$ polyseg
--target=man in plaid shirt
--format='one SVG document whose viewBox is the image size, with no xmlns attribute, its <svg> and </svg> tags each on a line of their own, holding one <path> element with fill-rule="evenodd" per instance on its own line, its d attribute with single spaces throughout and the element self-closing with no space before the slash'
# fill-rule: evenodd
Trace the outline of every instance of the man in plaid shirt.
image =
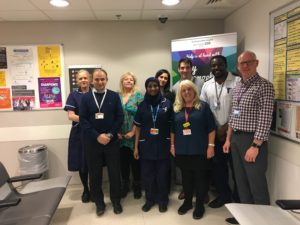
<svg viewBox="0 0 300 225">
<path fill-rule="evenodd" d="M 231 150 L 238 191 L 241 203 L 252 204 L 258 204 L 269 205 L 270 203 L 268 188 L 265 174 L 267 169 L 268 149 L 267 142 L 271 126 L 274 98 L 274 89 L 272 83 L 261 77 L 257 72 L 258 61 L 254 52 L 244 51 L 238 58 L 238 63 L 237 67 L 240 72 L 242 79 L 233 90 L 233 95 L 232 108 L 226 140 L 222 150 L 227 153 Z M 239 224 L 234 218 L 227 218 L 226 221 L 231 224 Z"/>
</svg>

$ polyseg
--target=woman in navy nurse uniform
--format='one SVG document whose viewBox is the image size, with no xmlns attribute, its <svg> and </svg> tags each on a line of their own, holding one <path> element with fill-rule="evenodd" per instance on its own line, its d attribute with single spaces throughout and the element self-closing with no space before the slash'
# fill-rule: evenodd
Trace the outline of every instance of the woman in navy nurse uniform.
<svg viewBox="0 0 300 225">
<path fill-rule="evenodd" d="M 178 208 L 178 214 L 183 215 L 193 207 L 192 202 L 194 191 L 196 196 L 196 202 L 193 214 L 193 219 L 202 219 L 205 210 L 203 203 L 205 197 L 208 191 L 209 181 L 210 158 L 214 157 L 215 123 L 214 118 L 209 106 L 207 103 L 200 101 L 199 94 L 196 86 L 191 80 L 185 80 L 180 83 L 176 96 L 176 99 L 174 105 L 174 119 L 171 136 L 171 146 L 170 151 L 175 158 L 175 162 L 181 170 L 182 176 L 182 183 L 185 196 L 184 203 Z"/>
<path fill-rule="evenodd" d="M 82 202 L 86 203 L 90 201 L 90 195 L 88 183 L 88 172 L 84 150 L 82 135 L 80 127 L 79 118 L 79 107 L 81 102 L 82 96 L 90 90 L 90 84 L 91 78 L 89 72 L 85 70 L 79 70 L 76 76 L 76 81 L 79 88 L 78 90 L 71 93 L 68 97 L 64 110 L 68 112 L 68 117 L 72 122 L 72 127 L 70 133 L 68 147 L 68 171 L 79 171 L 79 175 L 84 189 L 81 198 Z"/>
<path fill-rule="evenodd" d="M 139 104 L 137 112 L 134 119 L 134 123 L 136 126 L 136 134 L 134 156 L 136 159 L 140 158 L 141 172 L 141 178 L 142 178 L 145 190 L 145 195 L 146 201 L 142 208 L 145 213 L 150 210 L 154 204 L 158 203 L 159 207 L 159 211 L 163 213 L 167 211 L 168 199 L 170 168 L 170 134 L 171 118 L 173 113 L 170 101 L 161 95 L 159 86 L 159 82 L 155 77 L 150 77 L 145 81 L 146 92 L 143 101 Z"/>
</svg>

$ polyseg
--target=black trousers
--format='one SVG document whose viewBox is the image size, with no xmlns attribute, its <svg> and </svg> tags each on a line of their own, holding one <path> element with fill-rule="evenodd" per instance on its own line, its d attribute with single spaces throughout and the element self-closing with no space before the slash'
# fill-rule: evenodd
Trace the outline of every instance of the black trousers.
<svg viewBox="0 0 300 225">
<path fill-rule="evenodd" d="M 169 200 L 168 198 L 169 188 L 170 164 L 170 160 L 169 158 L 167 159 L 155 160 L 151 160 L 141 159 L 141 166 L 142 178 L 144 186 L 145 192 L 146 201 L 148 202 L 162 204 L 167 205 Z"/>
<path fill-rule="evenodd" d="M 121 193 L 120 186 L 121 188 L 120 173 L 120 153 L 119 144 L 117 141 L 110 143 L 106 146 L 102 145 L 97 142 L 93 142 L 89 141 L 91 142 L 87 142 L 87 146 L 86 150 L 87 160 L 90 177 L 90 190 L 92 199 L 94 200 L 96 205 L 104 202 L 104 195 L 102 189 L 103 164 L 105 158 L 107 166 L 110 185 L 110 198 L 113 203 L 120 202 Z"/>
<path fill-rule="evenodd" d="M 175 160 L 176 163 L 180 169 L 182 174 L 182 182 L 183 190 L 185 194 L 185 202 L 192 204 L 193 196 L 195 192 L 196 198 L 196 204 L 203 204 L 204 199 L 208 191 L 209 183 L 209 179 L 210 161 L 203 155 L 176 155 Z"/>
<path fill-rule="evenodd" d="M 229 172 L 228 163 L 230 159 L 231 155 L 223 153 L 223 142 L 216 141 L 215 144 L 215 155 L 212 160 L 213 162 L 213 178 L 220 198 L 224 201 L 231 201 L 232 192 L 231 191 L 229 184 Z M 234 182 L 235 184 L 235 179 Z"/>
<path fill-rule="evenodd" d="M 133 184 L 140 184 L 140 165 L 139 160 L 134 159 L 133 154 L 133 150 L 128 147 L 124 146 L 123 145 L 120 149 L 120 154 L 121 170 L 121 174 L 122 182 L 125 183 L 129 184 L 130 176 L 130 169 L 131 169 L 133 180 Z"/>
</svg>

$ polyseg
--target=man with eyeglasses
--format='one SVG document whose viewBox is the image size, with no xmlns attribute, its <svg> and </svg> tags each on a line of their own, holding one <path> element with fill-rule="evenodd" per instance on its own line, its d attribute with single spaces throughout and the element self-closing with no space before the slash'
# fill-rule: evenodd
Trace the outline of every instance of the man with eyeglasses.
<svg viewBox="0 0 300 225">
<path fill-rule="evenodd" d="M 269 205 L 270 203 L 268 188 L 265 174 L 267 169 L 268 149 L 267 142 L 271 126 L 274 98 L 274 89 L 272 83 L 260 76 L 257 72 L 257 67 L 259 62 L 256 57 L 255 53 L 248 51 L 244 51 L 238 58 L 238 69 L 241 75 L 242 79 L 233 90 L 233 94 L 232 109 L 229 122 L 229 127 L 227 133 L 226 141 L 223 147 L 224 154 L 231 151 L 238 190 L 241 203 L 250 204 L 256 204 Z M 230 224 L 239 224 L 234 218 L 227 218 L 226 221 Z"/>
</svg>

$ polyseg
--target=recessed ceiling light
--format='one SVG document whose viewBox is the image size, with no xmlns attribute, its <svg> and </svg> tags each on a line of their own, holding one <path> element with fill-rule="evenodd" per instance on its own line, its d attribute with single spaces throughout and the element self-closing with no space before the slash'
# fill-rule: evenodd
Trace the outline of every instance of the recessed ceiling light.
<svg viewBox="0 0 300 225">
<path fill-rule="evenodd" d="M 162 4 L 167 6 L 171 6 L 176 5 L 180 3 L 180 0 L 162 0 Z"/>
<path fill-rule="evenodd" d="M 50 0 L 50 4 L 57 7 L 67 7 L 69 4 L 69 2 L 65 0 Z"/>
</svg>

